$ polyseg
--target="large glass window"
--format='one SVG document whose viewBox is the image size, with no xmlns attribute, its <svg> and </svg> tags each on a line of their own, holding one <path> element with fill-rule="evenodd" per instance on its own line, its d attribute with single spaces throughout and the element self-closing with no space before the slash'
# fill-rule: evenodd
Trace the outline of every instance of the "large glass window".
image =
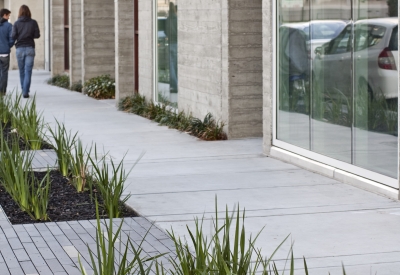
<svg viewBox="0 0 400 275">
<path fill-rule="evenodd" d="M 156 33 L 157 37 L 156 54 L 156 100 L 159 102 L 166 102 L 173 106 L 177 106 L 178 80 L 178 49 L 177 45 L 178 41 L 178 20 L 177 22 L 178 9 L 177 0 L 157 0 L 157 16 Z"/>
<path fill-rule="evenodd" d="M 397 138 L 398 134 L 397 120 L 398 116 L 398 26 L 397 9 L 390 6 L 391 1 L 353 0 L 278 0 L 278 22 L 277 49 L 278 53 L 277 86 L 277 139 L 326 156 L 394 178 L 398 176 Z"/>
</svg>

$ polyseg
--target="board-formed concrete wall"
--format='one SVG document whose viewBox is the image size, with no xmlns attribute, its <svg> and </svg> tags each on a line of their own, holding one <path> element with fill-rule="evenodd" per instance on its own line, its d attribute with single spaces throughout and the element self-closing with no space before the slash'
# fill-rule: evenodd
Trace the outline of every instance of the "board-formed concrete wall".
<svg viewBox="0 0 400 275">
<path fill-rule="evenodd" d="M 52 76 L 60 74 L 65 71 L 64 44 L 64 0 L 52 0 L 50 6 L 50 15 L 51 33 L 50 38 L 51 48 L 50 52 L 51 58 L 50 57 L 51 67 L 51 72 Z"/>
<path fill-rule="evenodd" d="M 262 135 L 262 21 L 262 0 L 250 0 L 246 1 L 232 0 L 207 0 L 198 2 L 186 1 L 179 2 L 178 27 L 178 66 L 179 98 L 178 103 L 179 109 L 189 111 L 196 117 L 202 118 L 209 112 L 226 123 L 226 130 L 229 138 L 253 137 Z"/>
<path fill-rule="evenodd" d="M 69 73 L 71 85 L 82 80 L 82 64 L 81 60 L 82 56 L 82 28 L 81 24 L 82 24 L 81 0 L 70 0 L 69 3 L 69 64 L 70 66 Z"/>
<path fill-rule="evenodd" d="M 227 0 L 227 11 L 222 14 L 228 13 L 227 22 L 227 55 L 222 56 L 228 66 L 226 78 L 224 76 L 222 84 L 224 88 L 228 87 L 228 111 L 229 115 L 228 134 L 230 138 L 257 137 L 262 136 L 262 87 L 263 83 L 262 74 L 262 0 Z"/>
<path fill-rule="evenodd" d="M 139 16 L 139 93 L 145 96 L 149 100 L 153 100 L 153 57 L 153 24 L 155 23 L 153 19 L 153 1 L 145 0 L 139 0 L 138 6 L 139 10 L 138 14 Z"/>
<path fill-rule="evenodd" d="M 178 83 L 179 87 L 178 98 L 178 105 L 180 110 L 184 110 L 192 113 L 194 117 L 202 118 L 209 112 L 213 114 L 216 118 L 222 118 L 226 123 L 226 118 L 222 113 L 222 15 L 222 0 L 204 0 L 202 1 L 180 1 L 178 9 Z"/>
<path fill-rule="evenodd" d="M 121 97 L 122 98 L 133 94 L 135 85 L 134 75 L 135 73 L 134 69 L 135 65 L 134 54 L 134 37 L 135 33 L 134 26 L 134 0 L 115 0 L 115 62 L 116 98 L 117 103 Z"/>
<path fill-rule="evenodd" d="M 115 75 L 115 24 L 114 1 L 94 0 L 83 0 L 81 5 L 82 19 L 82 33 L 81 37 L 82 49 L 82 81 L 105 74 L 110 74 L 113 78 Z"/>
<path fill-rule="evenodd" d="M 35 45 L 36 53 L 34 69 L 45 69 L 45 54 L 44 23 L 44 16 L 45 18 L 44 9 L 44 2 L 41 0 L 2 0 L 4 4 L 2 7 L 9 9 L 11 12 L 10 23 L 14 23 L 17 19 L 20 6 L 24 4 L 30 8 L 32 14 L 32 18 L 38 22 L 39 28 L 41 32 L 41 36 L 39 39 L 35 39 Z M 10 69 L 18 69 L 15 53 L 15 47 L 13 47 L 11 52 Z"/>
</svg>

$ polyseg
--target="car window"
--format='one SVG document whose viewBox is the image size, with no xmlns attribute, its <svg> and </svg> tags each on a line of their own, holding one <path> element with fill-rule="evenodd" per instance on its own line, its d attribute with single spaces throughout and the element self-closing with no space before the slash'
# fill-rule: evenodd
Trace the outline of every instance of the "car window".
<svg viewBox="0 0 400 275">
<path fill-rule="evenodd" d="M 325 54 L 339 54 L 347 52 L 349 52 L 351 48 L 351 42 L 350 38 L 351 32 L 351 26 L 347 26 L 338 36 L 329 43 L 329 46 L 326 51 Z"/>
<path fill-rule="evenodd" d="M 398 28 L 397 26 L 393 29 L 391 39 L 389 45 L 389 49 L 392 51 L 398 51 Z"/>
<path fill-rule="evenodd" d="M 355 26 L 355 51 L 359 51 L 376 45 L 380 43 L 384 36 L 386 31 L 386 28 L 382 26 L 367 24 L 358 24 L 356 25 Z"/>
<path fill-rule="evenodd" d="M 344 27 L 344 23 L 315 23 L 311 25 L 311 29 L 310 36 L 311 34 L 311 39 L 330 39 L 334 38 L 342 31 Z M 308 28 L 307 27 L 307 32 L 309 32 Z"/>
</svg>

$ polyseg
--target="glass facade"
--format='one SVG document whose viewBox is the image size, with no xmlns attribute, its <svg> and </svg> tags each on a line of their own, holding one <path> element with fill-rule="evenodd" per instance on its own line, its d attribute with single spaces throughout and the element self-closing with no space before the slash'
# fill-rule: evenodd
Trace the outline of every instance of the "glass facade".
<svg viewBox="0 0 400 275">
<path fill-rule="evenodd" d="M 397 140 L 398 130 L 398 110 L 397 106 L 398 96 L 398 32 L 397 1 L 347 0 L 277 0 L 277 89 L 276 138 L 292 145 L 393 178 L 398 178 L 398 144 Z"/>
<path fill-rule="evenodd" d="M 156 15 L 157 13 L 156 36 L 157 34 L 156 57 L 157 74 L 156 81 L 157 82 L 156 89 L 156 101 L 161 102 L 166 102 L 173 106 L 177 106 L 178 80 L 177 52 L 178 34 L 177 22 L 178 8 L 178 0 L 157 0 Z"/>
</svg>

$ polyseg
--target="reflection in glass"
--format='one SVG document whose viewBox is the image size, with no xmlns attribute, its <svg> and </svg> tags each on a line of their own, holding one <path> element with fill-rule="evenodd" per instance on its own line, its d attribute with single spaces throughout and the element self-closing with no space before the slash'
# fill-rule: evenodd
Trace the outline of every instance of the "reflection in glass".
<svg viewBox="0 0 400 275">
<path fill-rule="evenodd" d="M 277 138 L 294 145 L 395 178 L 397 178 L 397 140 L 398 130 L 397 125 L 398 69 L 398 18 L 389 16 L 397 16 L 397 1 L 394 8 L 393 1 L 351 0 L 279 0 L 278 56 Z"/>
<path fill-rule="evenodd" d="M 357 9 L 354 13 L 354 55 L 353 59 L 354 77 L 355 109 L 354 115 L 355 119 L 354 126 L 354 164 L 394 178 L 397 178 L 397 139 L 398 129 L 397 125 L 398 111 L 397 105 L 398 95 L 398 21 L 397 17 L 375 18 L 370 18 L 369 14 L 375 3 L 370 0 L 355 2 Z"/>
<path fill-rule="evenodd" d="M 301 25 L 286 23 L 280 27 L 279 34 L 279 87 L 278 130 L 277 136 L 280 139 L 304 148 L 309 149 L 310 140 L 309 131 L 309 68 L 309 54 L 307 42 L 308 35 L 303 31 L 308 28 L 308 24 Z"/>
<path fill-rule="evenodd" d="M 177 4 L 177 0 L 158 0 L 157 9 L 157 73 L 158 77 L 157 82 L 157 90 L 158 96 L 157 101 L 162 102 L 167 102 L 176 107 L 177 101 L 178 85 L 177 46 L 178 40 L 177 17 L 177 12 L 178 8 Z"/>
</svg>

